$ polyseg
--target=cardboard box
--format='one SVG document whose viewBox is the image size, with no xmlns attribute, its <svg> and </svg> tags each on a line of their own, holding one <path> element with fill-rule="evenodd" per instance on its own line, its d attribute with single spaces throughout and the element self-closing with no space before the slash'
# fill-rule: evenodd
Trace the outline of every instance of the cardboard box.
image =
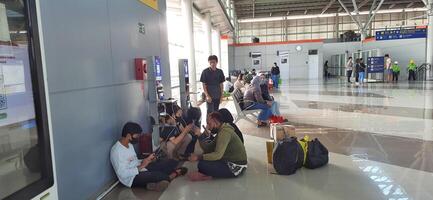
<svg viewBox="0 0 433 200">
<path fill-rule="evenodd" d="M 294 126 L 287 123 L 277 123 L 275 124 L 271 124 L 270 127 L 270 137 L 274 139 L 275 141 L 279 141 L 287 137 L 295 137 L 296 135 L 296 129 Z"/>
</svg>

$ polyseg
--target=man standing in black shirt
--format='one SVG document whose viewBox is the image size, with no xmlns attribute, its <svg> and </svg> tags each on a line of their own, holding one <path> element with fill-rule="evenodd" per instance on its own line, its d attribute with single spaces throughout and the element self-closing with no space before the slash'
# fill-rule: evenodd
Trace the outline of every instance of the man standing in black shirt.
<svg viewBox="0 0 433 200">
<path fill-rule="evenodd" d="M 273 88 L 274 86 L 277 90 L 278 88 L 278 84 L 280 75 L 280 71 L 278 66 L 276 62 L 275 62 L 273 67 L 271 69 L 271 78 L 273 82 Z"/>
<path fill-rule="evenodd" d="M 220 102 L 221 102 L 221 98 L 223 97 L 223 83 L 225 80 L 224 74 L 222 70 L 221 69 L 217 69 L 218 60 L 217 56 L 213 55 L 212 55 L 208 57 L 208 60 L 210 67 L 207 68 L 202 72 L 200 80 L 203 84 L 203 89 L 206 97 L 207 107 L 207 114 L 217 111 L 218 111 Z"/>
</svg>

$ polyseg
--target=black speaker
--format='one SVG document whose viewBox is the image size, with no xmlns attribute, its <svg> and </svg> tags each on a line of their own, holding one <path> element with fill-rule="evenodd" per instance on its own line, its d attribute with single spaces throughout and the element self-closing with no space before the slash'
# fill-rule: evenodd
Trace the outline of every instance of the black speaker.
<svg viewBox="0 0 433 200">
<path fill-rule="evenodd" d="M 279 51 L 277 51 L 277 56 L 279 56 Z"/>
</svg>

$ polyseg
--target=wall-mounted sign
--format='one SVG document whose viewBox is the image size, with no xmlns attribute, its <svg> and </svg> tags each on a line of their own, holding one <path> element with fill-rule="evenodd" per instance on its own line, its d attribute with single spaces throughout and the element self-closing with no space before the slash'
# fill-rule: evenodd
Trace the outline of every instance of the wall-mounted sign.
<svg viewBox="0 0 433 200">
<path fill-rule="evenodd" d="M 162 80 L 162 76 L 161 65 L 160 58 L 159 56 L 155 56 L 155 77 L 157 81 L 161 81 Z"/>
<path fill-rule="evenodd" d="M 377 31 L 376 34 L 376 40 L 390 40 L 403 39 L 422 38 L 426 38 L 427 36 L 427 29 L 425 28 L 419 28 L 417 29 L 405 29 L 397 30 Z"/>
<path fill-rule="evenodd" d="M 144 36 L 145 32 L 145 27 L 143 23 L 138 23 L 138 29 L 139 33 L 143 34 Z"/>
<path fill-rule="evenodd" d="M 384 71 L 384 57 L 368 57 L 367 62 L 367 72 L 370 73 L 383 73 Z"/>
<path fill-rule="evenodd" d="M 141 2 L 144 4 L 145 4 L 150 7 L 158 11 L 159 11 L 158 4 L 158 0 L 138 0 Z"/>
</svg>

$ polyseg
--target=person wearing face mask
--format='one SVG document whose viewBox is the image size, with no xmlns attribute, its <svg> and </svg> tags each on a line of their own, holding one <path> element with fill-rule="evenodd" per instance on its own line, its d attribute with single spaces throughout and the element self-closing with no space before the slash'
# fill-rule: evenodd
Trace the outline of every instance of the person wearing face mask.
<svg viewBox="0 0 433 200">
<path fill-rule="evenodd" d="M 216 133 L 216 138 L 209 142 L 205 139 L 208 138 L 207 133 L 202 133 L 199 128 L 194 128 L 194 133 L 199 137 L 200 145 L 204 151 L 203 155 L 192 154 L 188 159 L 192 162 L 198 161 L 198 172 L 190 173 L 189 178 L 194 181 L 208 180 L 214 178 L 231 178 L 238 177 L 243 174 L 247 167 L 247 156 L 245 148 L 239 136 L 235 132 L 233 127 L 226 123 L 223 123 L 222 115 L 217 112 L 210 113 L 207 118 L 207 125 L 206 129 Z"/>
<path fill-rule="evenodd" d="M 175 119 L 169 116 L 166 117 L 166 122 L 160 129 L 160 135 L 161 147 L 162 151 L 166 154 L 168 159 L 177 159 L 182 160 L 189 145 L 191 143 L 192 137 L 189 133 L 194 125 L 190 124 L 183 127 L 182 124 L 177 124 Z"/>
<path fill-rule="evenodd" d="M 148 157 L 142 160 L 138 159 L 132 144 L 137 143 L 139 137 L 142 132 L 142 128 L 139 124 L 132 122 L 128 122 L 123 126 L 121 138 L 112 146 L 110 153 L 110 160 L 117 176 L 120 182 L 127 187 L 143 187 L 149 190 L 160 191 L 165 190 L 168 186 L 169 182 L 174 179 L 187 173 L 187 168 L 182 167 L 177 169 L 178 161 L 167 159 L 169 160 L 156 160 L 154 154 L 149 155 Z"/>
</svg>

